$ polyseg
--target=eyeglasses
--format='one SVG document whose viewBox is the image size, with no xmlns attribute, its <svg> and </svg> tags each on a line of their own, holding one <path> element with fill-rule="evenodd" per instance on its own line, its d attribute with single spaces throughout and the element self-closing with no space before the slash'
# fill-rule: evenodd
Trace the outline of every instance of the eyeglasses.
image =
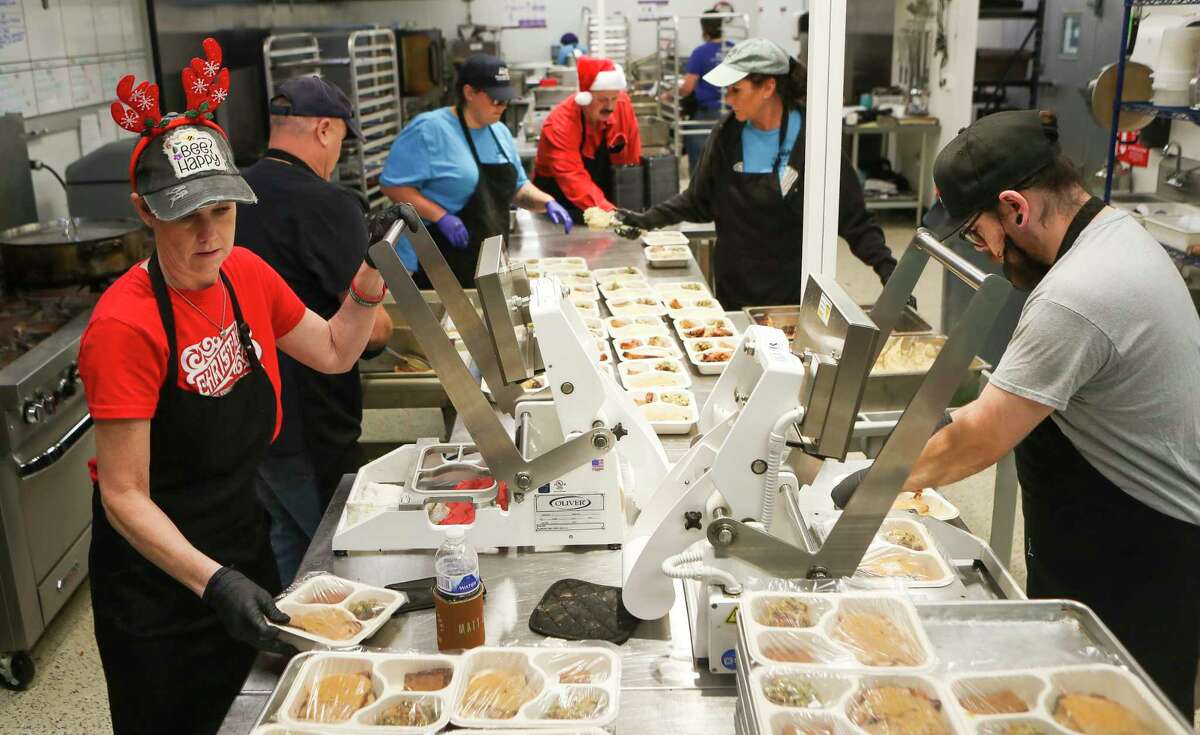
<svg viewBox="0 0 1200 735">
<path fill-rule="evenodd" d="M 961 237 L 973 246 L 980 248 L 986 247 L 987 243 L 982 234 L 975 228 L 983 212 L 979 212 L 962 228 Z"/>
</svg>

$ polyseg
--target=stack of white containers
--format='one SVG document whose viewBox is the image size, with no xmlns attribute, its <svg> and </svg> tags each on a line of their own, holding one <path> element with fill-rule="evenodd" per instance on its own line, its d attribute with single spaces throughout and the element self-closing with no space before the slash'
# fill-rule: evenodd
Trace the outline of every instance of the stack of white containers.
<svg viewBox="0 0 1200 735">
<path fill-rule="evenodd" d="M 1165 30 L 1162 35 L 1157 60 L 1153 68 L 1152 82 L 1155 104 L 1159 106 L 1190 106 L 1191 100 L 1189 84 L 1192 79 L 1197 77 L 1197 63 L 1200 50 L 1200 28 L 1184 27 L 1173 27 Z"/>
</svg>

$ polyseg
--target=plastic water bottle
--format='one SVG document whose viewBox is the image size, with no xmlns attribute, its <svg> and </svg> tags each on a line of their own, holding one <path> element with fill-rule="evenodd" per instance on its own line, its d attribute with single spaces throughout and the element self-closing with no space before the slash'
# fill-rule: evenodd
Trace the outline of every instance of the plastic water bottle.
<svg viewBox="0 0 1200 735">
<path fill-rule="evenodd" d="M 466 542 L 464 528 L 451 526 L 446 532 L 446 538 L 435 554 L 436 587 L 434 596 L 439 651 L 447 651 L 472 648 L 484 644 L 483 593 L 476 551 Z"/>
</svg>

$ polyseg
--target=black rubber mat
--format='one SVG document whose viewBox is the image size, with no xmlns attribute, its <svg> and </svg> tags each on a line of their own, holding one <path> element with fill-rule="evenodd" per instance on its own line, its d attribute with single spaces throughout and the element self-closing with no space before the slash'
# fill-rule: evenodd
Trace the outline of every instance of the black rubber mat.
<svg viewBox="0 0 1200 735">
<path fill-rule="evenodd" d="M 542 635 L 570 640 L 602 640 L 621 645 L 630 638 L 639 621 L 625 609 L 621 601 L 621 589 L 617 587 L 600 585 L 576 579 L 564 579 L 556 582 L 548 589 L 530 617 L 529 626 L 532 631 Z"/>
</svg>

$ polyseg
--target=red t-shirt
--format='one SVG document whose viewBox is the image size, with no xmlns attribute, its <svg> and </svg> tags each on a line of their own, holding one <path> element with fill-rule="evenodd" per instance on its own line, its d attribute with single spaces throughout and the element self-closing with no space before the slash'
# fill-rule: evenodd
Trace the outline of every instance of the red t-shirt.
<svg viewBox="0 0 1200 735">
<path fill-rule="evenodd" d="M 147 270 L 139 263 L 119 278 L 100 298 L 80 342 L 79 369 L 93 419 L 151 419 L 155 414 L 160 390 L 166 378 L 168 343 Z M 239 345 L 231 299 L 226 301 L 221 280 L 212 286 L 196 291 L 181 291 L 187 300 L 173 289 L 168 289 L 175 317 L 179 388 L 209 396 L 225 395 L 251 368 Z M 270 265 L 248 249 L 235 246 L 221 267 L 233 286 L 257 352 L 275 391 L 277 406 L 275 428 L 277 434 L 281 419 L 279 370 L 275 340 L 291 331 L 305 315 L 306 307 Z M 214 322 L 221 320 L 223 301 L 225 314 L 220 340 Z"/>
</svg>

